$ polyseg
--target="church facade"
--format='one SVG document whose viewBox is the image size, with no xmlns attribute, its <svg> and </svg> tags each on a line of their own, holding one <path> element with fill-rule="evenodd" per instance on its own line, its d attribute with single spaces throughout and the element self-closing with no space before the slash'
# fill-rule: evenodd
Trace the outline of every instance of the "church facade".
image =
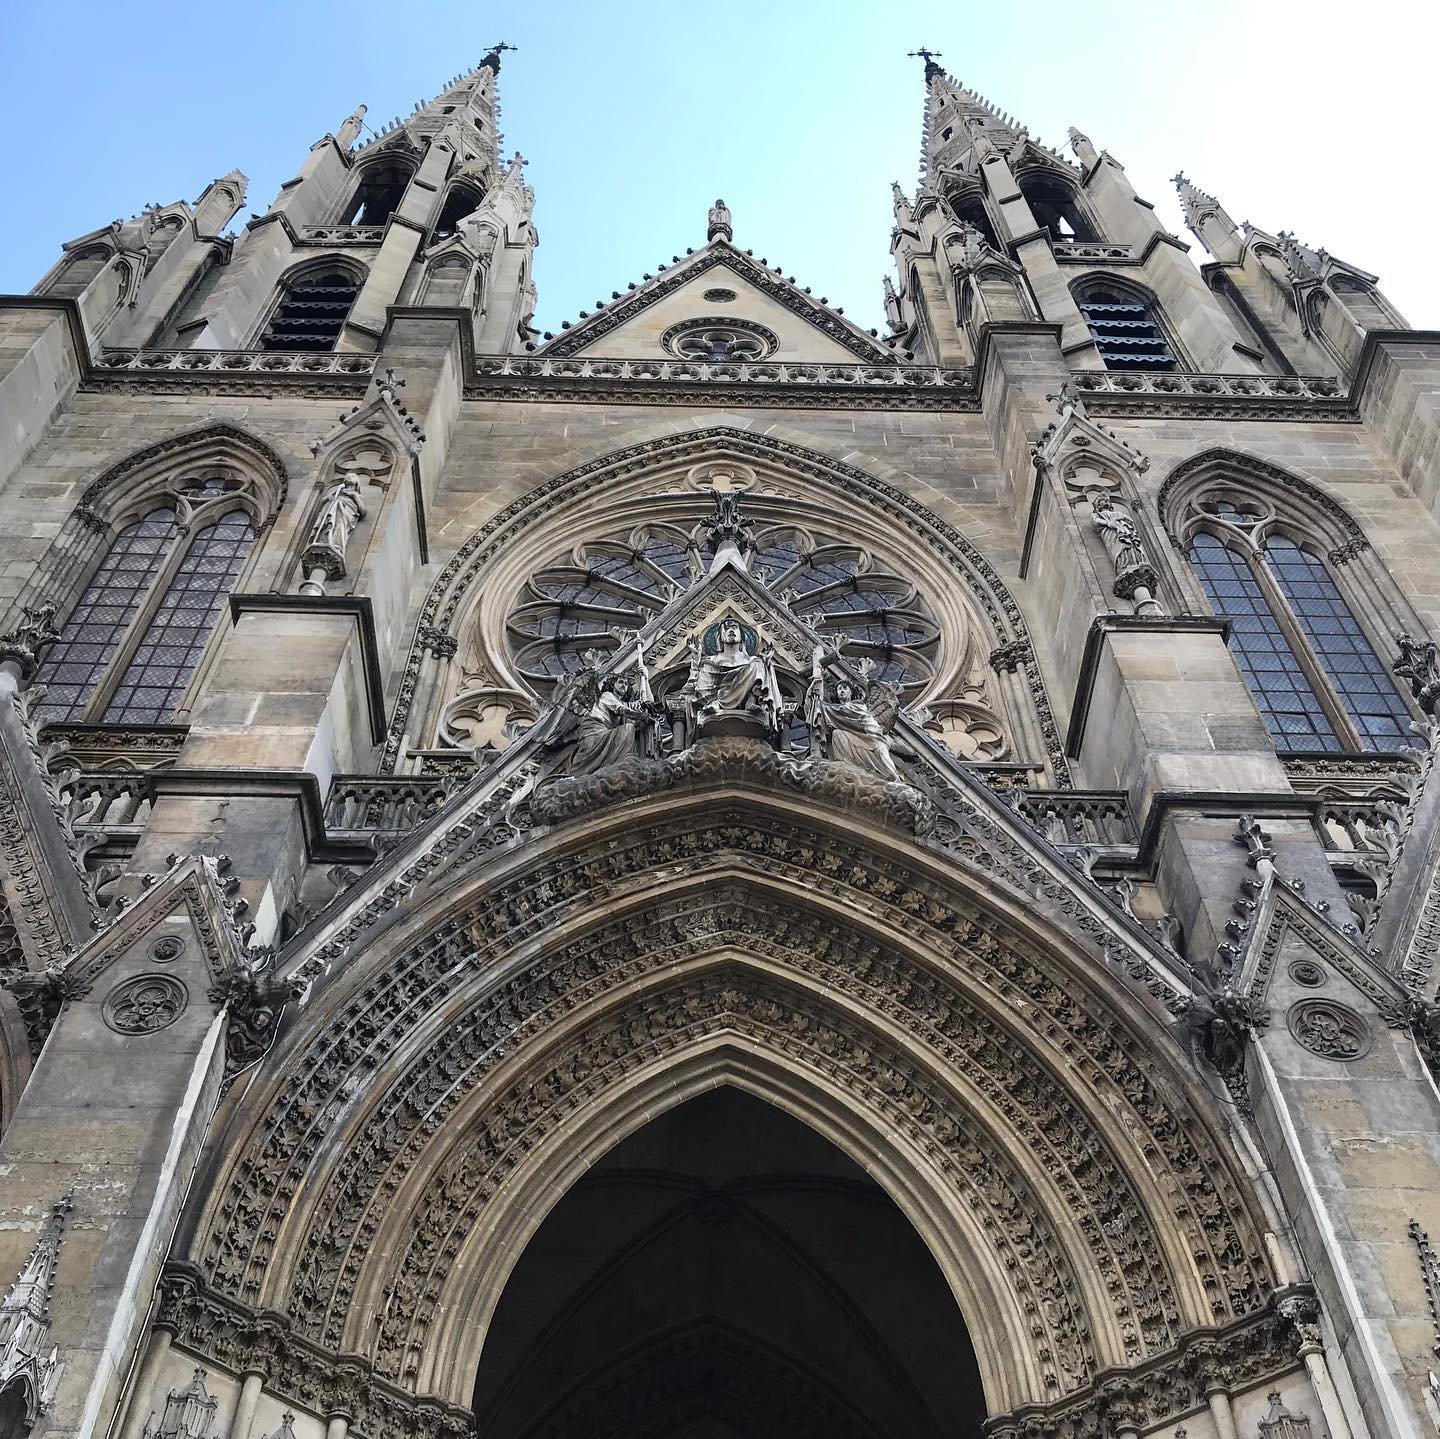
<svg viewBox="0 0 1440 1439">
<path fill-rule="evenodd" d="M 1236 226 L 1216 197 L 1176 176 L 1193 245 L 1167 232 L 1113 157 L 1076 130 L 1059 154 L 923 55 L 925 159 L 918 186 L 896 186 L 886 332 L 867 331 L 752 247 L 763 223 L 716 202 L 688 253 L 627 281 L 553 335 L 534 329 L 536 233 L 523 161 L 497 149 L 499 51 L 363 143 L 364 107 L 314 145 L 268 211 L 225 233 L 246 198 L 243 174 L 72 241 L 31 295 L 0 297 L 0 577 L 6 614 L 0 664 L 0 1439 L 450 1439 L 1022 1436 L 1034 1439 L 1421 1439 L 1440 1425 L 1440 1019 L 1434 958 L 1440 933 L 1440 333 L 1409 328 L 1369 273 L 1283 233 Z"/>
</svg>

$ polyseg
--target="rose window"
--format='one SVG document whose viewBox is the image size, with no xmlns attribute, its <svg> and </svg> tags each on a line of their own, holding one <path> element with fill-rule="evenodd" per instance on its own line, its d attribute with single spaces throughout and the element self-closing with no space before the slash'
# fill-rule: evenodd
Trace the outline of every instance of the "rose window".
<svg viewBox="0 0 1440 1439">
<path fill-rule="evenodd" d="M 509 641 L 520 672 L 537 691 L 548 695 L 557 678 L 583 668 L 585 651 L 609 652 L 645 625 L 707 572 L 713 554 L 706 521 L 688 528 L 657 522 L 630 533 L 582 543 L 565 562 L 534 574 L 508 619 Z M 846 660 L 873 660 L 872 675 L 900 685 L 908 699 L 915 699 L 933 674 L 940 630 L 913 584 L 889 571 L 864 547 L 787 526 L 757 527 L 748 570 L 803 622 L 829 641 L 843 637 Z"/>
<path fill-rule="evenodd" d="M 706 319 L 686 322 L 670 327 L 661 337 L 662 346 L 676 357 L 697 362 L 740 363 L 763 360 L 773 353 L 779 343 L 777 337 L 765 327 L 747 321 Z"/>
</svg>

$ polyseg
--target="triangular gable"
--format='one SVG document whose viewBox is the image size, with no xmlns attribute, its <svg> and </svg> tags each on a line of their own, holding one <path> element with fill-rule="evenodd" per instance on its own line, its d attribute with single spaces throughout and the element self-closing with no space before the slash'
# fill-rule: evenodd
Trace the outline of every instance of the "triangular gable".
<svg viewBox="0 0 1440 1439">
<path fill-rule="evenodd" d="M 676 358 L 663 341 L 672 326 L 700 320 L 762 327 L 770 353 L 763 358 L 780 362 L 896 364 L 895 352 L 795 284 L 722 240 L 716 240 L 565 331 L 538 351 L 541 356 L 566 357 L 580 355 L 644 359 Z M 716 296 L 717 291 L 728 292 L 733 298 Z"/>
</svg>

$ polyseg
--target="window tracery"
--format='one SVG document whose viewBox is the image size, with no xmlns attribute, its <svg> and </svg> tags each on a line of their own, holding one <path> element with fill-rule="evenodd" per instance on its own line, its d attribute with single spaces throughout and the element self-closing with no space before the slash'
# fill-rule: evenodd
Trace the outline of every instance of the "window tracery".
<svg viewBox="0 0 1440 1439">
<path fill-rule="evenodd" d="M 122 525 L 38 670 L 37 681 L 47 688 L 41 712 L 46 720 L 142 724 L 166 723 L 180 703 L 228 595 L 245 564 L 257 535 L 254 501 L 242 476 L 224 466 L 181 472 L 149 499 L 149 508 Z"/>
<path fill-rule="evenodd" d="M 1397 749 L 1409 734 L 1411 712 L 1324 559 L 1306 546 L 1304 538 L 1278 531 L 1276 510 L 1261 497 L 1213 494 L 1195 502 L 1188 556 L 1215 613 L 1232 621 L 1229 645 L 1277 748 L 1287 750 Z"/>
<path fill-rule="evenodd" d="M 515 661 L 526 682 L 546 693 L 560 676 L 580 671 L 586 650 L 610 650 L 621 635 L 641 628 L 705 574 L 714 555 L 706 524 L 698 515 L 692 527 L 658 523 L 585 542 L 574 550 L 568 564 L 549 567 L 532 576 L 507 625 Z M 782 524 L 758 528 L 748 573 L 783 601 L 797 617 L 827 638 L 845 638 L 847 657 L 874 660 L 874 676 L 916 695 L 932 677 L 941 631 L 912 583 L 884 569 L 867 549 L 837 537 Z"/>
<path fill-rule="evenodd" d="M 735 319 L 702 318 L 679 323 L 668 328 L 661 337 L 662 347 L 678 358 L 703 362 L 733 363 L 758 361 L 770 357 L 778 347 L 778 337 L 766 327 L 750 321 Z"/>
</svg>

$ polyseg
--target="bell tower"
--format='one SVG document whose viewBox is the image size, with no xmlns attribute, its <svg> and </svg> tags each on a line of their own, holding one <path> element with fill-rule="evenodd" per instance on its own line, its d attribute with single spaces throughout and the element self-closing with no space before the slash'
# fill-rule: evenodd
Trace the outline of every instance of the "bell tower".
<svg viewBox="0 0 1440 1439">
<path fill-rule="evenodd" d="M 391 307 L 416 304 L 465 308 L 474 318 L 475 338 L 494 353 L 524 347 L 534 306 L 531 253 L 537 240 L 529 220 L 534 195 L 524 183 L 519 157 L 507 167 L 500 162 L 496 82 L 505 45 L 499 45 L 472 70 L 453 78 L 442 93 L 360 139 L 368 127 L 363 104 L 334 132 L 316 141 L 296 176 L 285 183 L 267 213 L 250 219 L 221 282 L 178 330 L 192 348 L 323 348 L 371 353 L 381 347 Z"/>
<path fill-rule="evenodd" d="M 1071 368 L 1200 369 L 1224 373 L 1255 372 L 1266 357 L 1235 325 L 1186 256 L 1187 245 L 1166 231 L 1149 203 L 1136 193 L 1119 162 L 1076 129 L 1069 132 L 1074 161 L 1034 139 L 1025 125 L 943 71 L 934 52 L 916 51 L 925 64 L 926 101 L 920 185 L 913 203 L 897 185 L 892 250 L 901 283 L 890 309 L 892 329 L 935 363 L 970 363 L 977 317 L 1035 319 L 1061 326 L 1060 345 Z M 1009 300 L 994 300 L 995 282 L 1009 269 Z M 992 300 L 981 304 L 989 277 Z"/>
</svg>

